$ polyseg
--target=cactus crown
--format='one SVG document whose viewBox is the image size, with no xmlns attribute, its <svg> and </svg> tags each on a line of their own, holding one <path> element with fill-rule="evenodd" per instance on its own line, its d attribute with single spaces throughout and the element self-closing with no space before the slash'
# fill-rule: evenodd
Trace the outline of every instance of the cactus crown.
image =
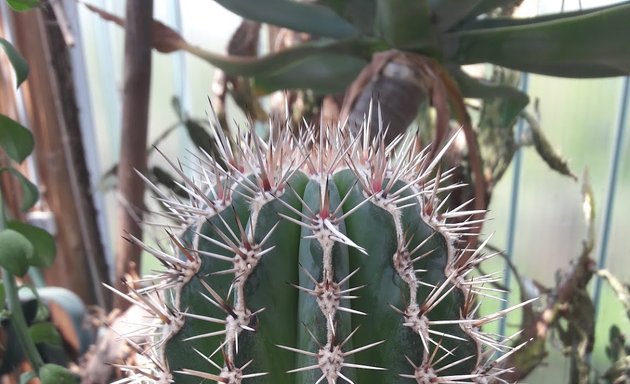
<svg viewBox="0 0 630 384">
<path fill-rule="evenodd" d="M 127 336 L 130 345 L 142 355 L 135 364 L 121 367 L 130 373 L 124 382 L 183 383 L 467 383 L 501 382 L 502 360 L 516 349 L 506 345 L 507 339 L 485 333 L 481 326 L 504 315 L 507 311 L 476 318 L 480 296 L 491 297 L 496 290 L 489 287 L 496 275 L 474 276 L 473 268 L 488 257 L 480 249 L 468 249 L 468 237 L 481 222 L 469 217 L 481 212 L 466 210 L 465 205 L 446 210 L 444 195 L 458 185 L 444 185 L 451 173 L 440 171 L 439 161 L 447 146 L 431 157 L 412 135 L 400 137 L 386 146 L 383 127 L 371 127 L 366 122 L 356 136 L 343 124 L 318 130 L 306 126 L 297 137 L 288 129 L 272 133 L 266 142 L 249 131 L 230 142 L 219 129 L 215 129 L 220 157 L 198 157 L 193 176 L 189 176 L 173 163 L 191 198 L 184 202 L 152 186 L 167 215 L 177 223 L 166 230 L 167 246 L 151 247 L 134 238 L 129 238 L 154 256 L 166 267 L 164 272 L 131 284 L 127 298 L 153 315 L 151 319 Z"/>
</svg>

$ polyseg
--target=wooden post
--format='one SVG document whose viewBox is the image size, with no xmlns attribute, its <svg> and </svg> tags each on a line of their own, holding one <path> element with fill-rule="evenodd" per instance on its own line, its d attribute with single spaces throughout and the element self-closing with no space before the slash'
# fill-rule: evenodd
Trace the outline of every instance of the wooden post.
<svg viewBox="0 0 630 384">
<path fill-rule="evenodd" d="M 118 216 L 122 232 L 140 239 L 142 238 L 141 218 L 144 207 L 144 183 L 135 171 L 146 173 L 146 154 L 144 150 L 147 144 L 149 94 L 151 74 L 151 57 L 152 43 L 151 32 L 153 17 L 153 1 L 143 1 L 127 1 L 125 35 L 125 52 L 121 141 L 121 150 L 118 171 L 119 193 L 120 200 Z M 120 237 L 116 249 L 116 289 L 126 293 L 127 289 L 122 280 L 128 272 L 131 265 L 139 266 L 141 249 Z M 125 309 L 130 303 L 119 297 L 115 297 L 115 307 Z"/>
<path fill-rule="evenodd" d="M 24 96 L 26 112 L 36 143 L 36 163 L 40 179 L 40 188 L 43 204 L 53 212 L 56 222 L 57 258 L 53 266 L 44 271 L 46 282 L 51 285 L 65 287 L 77 293 L 86 304 L 110 307 L 110 293 L 102 287 L 102 282 L 109 282 L 108 271 L 100 237 L 85 160 L 77 111 L 68 50 L 50 7 L 22 13 L 13 13 L 15 39 L 14 44 L 26 59 L 30 67 L 29 79 L 20 87 Z"/>
</svg>

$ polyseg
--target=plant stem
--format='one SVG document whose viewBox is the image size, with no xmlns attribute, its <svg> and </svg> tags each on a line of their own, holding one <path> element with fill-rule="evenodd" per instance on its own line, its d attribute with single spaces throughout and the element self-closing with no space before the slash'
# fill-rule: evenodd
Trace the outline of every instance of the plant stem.
<svg viewBox="0 0 630 384">
<path fill-rule="evenodd" d="M 19 298 L 18 293 L 18 288 L 14 276 L 6 269 L 2 267 L 2 274 L 5 293 L 8 303 L 8 308 L 10 312 L 11 323 L 20 344 L 26 356 L 30 362 L 34 371 L 37 372 L 44 364 L 43 360 L 36 348 L 35 344 L 29 335 L 28 328 Z M 0 231 L 5 230 L 7 221 L 4 203 L 0 190 Z"/>
<path fill-rule="evenodd" d="M 27 325 L 19 298 L 18 293 L 18 288 L 14 277 L 7 269 L 2 268 L 4 286 L 8 304 L 8 308 L 11 314 L 11 323 L 20 344 L 26 356 L 30 362 L 35 372 L 38 372 L 44 363 L 32 339 L 30 338 Z"/>
</svg>

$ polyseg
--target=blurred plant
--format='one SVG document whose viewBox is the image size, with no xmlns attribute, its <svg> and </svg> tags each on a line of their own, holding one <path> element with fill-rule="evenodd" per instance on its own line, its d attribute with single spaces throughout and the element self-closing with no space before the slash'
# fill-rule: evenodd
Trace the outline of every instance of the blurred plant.
<svg viewBox="0 0 630 384">
<path fill-rule="evenodd" d="M 25 384 L 37 376 L 43 384 L 76 382 L 75 376 L 66 368 L 50 361 L 63 361 L 65 352 L 62 346 L 62 338 L 55 325 L 49 321 L 51 317 L 51 308 L 45 305 L 38 291 L 25 285 L 19 286 L 16 279 L 24 276 L 30 269 L 49 266 L 54 262 L 56 248 L 54 239 L 48 232 L 38 227 L 13 219 L 5 204 L 4 195 L 10 191 L 7 187 L 0 190 L 0 265 L 3 279 L 0 285 L 0 315 L 2 342 L 2 352 L 0 366 L 0 374 L 10 373 L 26 357 L 32 370 L 21 375 L 20 382 Z M 32 208 L 38 200 L 39 195 L 37 187 L 28 180 L 10 161 L 22 163 L 34 149 L 34 140 L 29 130 L 7 116 L 0 115 L 0 147 L 10 160 L 3 162 L 0 173 L 10 175 L 18 181 L 21 188 L 22 212 Z M 25 81 L 28 74 L 28 66 L 25 60 L 7 40 L 0 38 L 0 43 L 8 57 L 15 74 L 17 88 Z M 49 300 L 59 302 L 63 306 L 77 297 L 63 289 L 51 296 L 47 295 Z M 34 6 L 36 2 L 10 1 L 10 5 L 21 10 L 26 9 L 27 5 Z M 30 288 L 31 295 L 20 295 L 19 290 Z M 55 296 L 65 296 L 62 300 Z"/>
</svg>

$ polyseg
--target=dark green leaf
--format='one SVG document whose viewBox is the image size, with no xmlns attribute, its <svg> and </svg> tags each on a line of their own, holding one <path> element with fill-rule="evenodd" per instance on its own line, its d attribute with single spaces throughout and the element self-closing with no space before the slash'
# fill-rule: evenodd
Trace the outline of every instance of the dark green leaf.
<svg viewBox="0 0 630 384">
<path fill-rule="evenodd" d="M 39 193 L 37 187 L 18 171 L 13 168 L 4 167 L 6 168 L 0 168 L 0 173 L 4 172 L 8 172 L 17 178 L 20 183 L 22 187 L 22 201 L 21 210 L 24 211 L 28 210 L 36 204 L 39 198 Z"/>
<path fill-rule="evenodd" d="M 340 38 L 346 38 L 358 35 L 358 31 L 350 24 L 330 9 L 321 5 L 285 0 L 215 0 L 221 5 L 232 12 L 245 18 L 323 37 Z"/>
<path fill-rule="evenodd" d="M 435 23 L 439 31 L 446 31 L 457 25 L 465 19 L 483 0 L 429 0 L 431 12 L 434 16 Z"/>
<path fill-rule="evenodd" d="M 518 70 L 553 76 L 568 77 L 599 77 L 627 75 L 630 71 L 630 46 L 625 39 L 619 37 L 630 34 L 630 4 L 625 4 L 571 17 L 531 24 L 509 27 L 469 30 L 444 35 L 444 41 L 447 48 L 445 52 L 447 59 L 463 64 L 488 62 Z"/>
<path fill-rule="evenodd" d="M 184 120 L 185 118 L 185 114 L 182 108 L 181 102 L 179 98 L 177 96 L 173 96 L 171 99 L 171 105 L 176 114 L 180 120 Z"/>
<path fill-rule="evenodd" d="M 162 168 L 157 166 L 153 166 L 150 171 L 152 178 L 155 179 L 156 184 L 160 184 L 169 189 L 179 196 L 185 198 L 189 198 L 189 193 L 180 186 L 181 180 L 179 185 L 174 176 Z"/>
<path fill-rule="evenodd" d="M 20 375 L 20 384 L 26 384 L 37 377 L 36 373 L 33 371 L 28 371 L 30 372 L 25 372 Z"/>
<path fill-rule="evenodd" d="M 316 0 L 315 3 L 324 6 L 329 7 L 359 30 L 362 35 L 371 35 L 374 31 L 374 21 L 376 13 L 376 0 Z"/>
<path fill-rule="evenodd" d="M 0 44 L 4 50 L 7 55 L 12 66 L 16 77 L 16 87 L 19 87 L 22 83 L 27 77 L 29 72 L 29 68 L 27 62 L 21 55 L 13 46 L 13 45 L 6 40 L 0 37 Z"/>
<path fill-rule="evenodd" d="M 42 384 L 75 384 L 80 383 L 78 379 L 72 372 L 65 368 L 59 365 L 53 364 L 45 364 L 39 371 L 39 377 Z"/>
<path fill-rule="evenodd" d="M 47 343 L 53 345 L 61 345 L 61 337 L 59 333 L 53 324 L 49 322 L 42 322 L 31 325 L 29 329 L 29 335 L 35 343 Z"/>
<path fill-rule="evenodd" d="M 511 125 L 518 115 L 529 103 L 529 98 L 527 94 L 511 86 L 500 84 L 494 84 L 490 82 L 474 78 L 468 75 L 459 68 L 451 68 L 450 72 L 456 80 L 464 96 L 468 98 L 489 99 L 500 98 L 503 104 L 502 111 L 502 116 L 503 126 L 507 128 Z"/>
<path fill-rule="evenodd" d="M 427 0 L 410 1 L 404 0 L 377 0 L 377 17 L 376 24 L 377 32 L 392 48 L 408 50 L 424 50 L 435 49 L 436 41 L 432 31 L 431 13 Z"/>
<path fill-rule="evenodd" d="M 29 10 L 38 6 L 39 6 L 40 2 L 39 0 L 6 0 L 6 1 L 11 8 L 16 11 L 20 12 Z"/>
<path fill-rule="evenodd" d="M 6 269 L 15 276 L 22 276 L 27 272 L 34 253 L 34 248 L 27 238 L 18 232 L 10 229 L 5 229 L 0 232 L 0 266 Z"/>
<path fill-rule="evenodd" d="M 343 92 L 348 85 L 353 81 L 361 70 L 367 63 L 367 61 L 354 57 L 345 55 L 338 55 L 324 54 L 322 55 L 315 55 L 311 57 L 270 76 L 260 76 L 254 78 L 256 89 L 265 93 L 269 93 L 276 90 L 285 89 L 311 89 L 316 93 L 332 93 Z"/>
<path fill-rule="evenodd" d="M 193 120 L 189 119 L 184 122 L 188 135 L 191 140 L 196 146 L 204 151 L 209 154 L 215 153 L 214 146 L 214 141 L 212 137 L 208 131 L 204 126 Z"/>
<path fill-rule="evenodd" d="M 20 124 L 7 116 L 0 114 L 0 146 L 7 154 L 10 158 L 19 163 L 21 163 L 32 151 L 34 147 L 34 140 L 31 132 Z"/>
<path fill-rule="evenodd" d="M 500 17 L 479 19 L 466 24 L 463 28 L 467 30 L 478 29 L 484 29 L 504 27 L 511 27 L 527 25 L 556 20 L 564 19 L 587 14 L 611 8 L 618 7 L 621 3 L 617 3 L 599 7 L 556 13 L 542 15 L 534 17 L 520 18 Z"/>
<path fill-rule="evenodd" d="M 314 55 L 329 54 L 345 54 L 370 59 L 373 52 L 383 49 L 382 42 L 374 40 L 360 39 L 352 40 L 336 41 L 325 39 L 321 39 L 296 46 L 277 53 L 267 55 L 259 58 L 253 57 L 238 57 L 215 54 L 193 46 L 185 46 L 186 51 L 201 58 L 218 67 L 230 75 L 243 76 L 269 76 L 279 72 L 285 68 L 294 65 Z"/>
<path fill-rule="evenodd" d="M 17 221 L 10 221 L 7 225 L 7 227 L 23 235 L 30 241 L 34 248 L 34 254 L 33 258 L 30 262 L 31 266 L 42 267 L 49 267 L 54 261 L 56 253 L 56 244 L 54 239 L 48 232 L 41 228 Z"/>
<path fill-rule="evenodd" d="M 494 10 L 500 7 L 516 6 L 523 1 L 521 0 L 481 0 L 467 15 L 466 20 L 471 20 L 481 15 L 485 14 Z"/>
</svg>

